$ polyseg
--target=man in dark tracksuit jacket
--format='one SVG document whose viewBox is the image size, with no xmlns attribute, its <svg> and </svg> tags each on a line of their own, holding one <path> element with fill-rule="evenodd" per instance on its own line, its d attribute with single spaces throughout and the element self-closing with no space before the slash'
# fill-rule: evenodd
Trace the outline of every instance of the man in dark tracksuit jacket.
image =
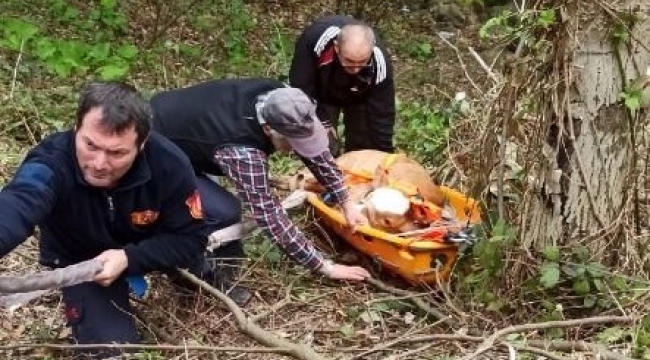
<svg viewBox="0 0 650 360">
<path fill-rule="evenodd" d="M 203 218 L 196 180 L 187 157 L 168 140 L 157 134 L 150 134 L 151 111 L 147 102 L 132 87 L 122 83 L 90 83 L 81 93 L 75 129 L 49 136 L 29 152 L 12 179 L 0 192 L 0 257 L 4 256 L 25 240 L 38 225 L 40 232 L 40 262 L 46 266 L 58 268 L 95 258 L 103 262 L 103 271 L 95 277 L 94 282 L 84 283 L 62 289 L 65 312 L 75 342 L 83 344 L 96 343 L 138 343 L 139 339 L 132 314 L 126 277 L 142 275 L 152 271 L 165 271 L 179 267 L 194 267 L 201 262 L 209 231 Z M 95 355 L 102 357 L 115 355 L 115 351 L 100 351 Z"/>
<path fill-rule="evenodd" d="M 366 221 L 350 199 L 340 171 L 328 149 L 327 132 L 316 116 L 314 103 L 299 89 L 286 87 L 280 82 L 268 79 L 231 79 L 204 82 L 193 86 L 161 92 L 151 99 L 154 116 L 154 129 L 173 141 L 186 153 L 198 174 L 225 175 L 230 179 L 259 226 L 289 257 L 307 268 L 334 279 L 362 280 L 370 276 L 366 270 L 357 266 L 346 266 L 326 260 L 291 220 L 272 191 L 269 181 L 269 155 L 275 151 L 295 151 L 311 171 L 330 193 L 334 201 L 341 205 L 348 224 L 355 225 Z M 210 192 L 207 188 L 202 194 L 203 205 L 239 203 L 237 198 L 213 182 Z M 239 218 L 241 214 L 240 206 L 222 207 L 221 217 L 225 219 Z M 241 255 L 241 241 L 230 242 L 226 245 L 216 242 L 209 236 L 209 248 L 238 247 Z M 204 176 L 198 176 L 202 184 L 211 182 Z M 218 223 L 219 217 L 207 221 Z"/>
<path fill-rule="evenodd" d="M 389 54 L 381 45 L 376 44 L 374 32 L 369 26 L 353 18 L 344 16 L 327 16 L 317 20 L 305 29 L 297 39 L 289 75 L 290 85 L 301 89 L 318 101 L 317 114 L 326 127 L 334 134 L 341 109 L 343 111 L 345 150 L 374 149 L 393 152 L 393 135 L 395 119 L 395 89 L 393 79 L 393 71 Z"/>
</svg>

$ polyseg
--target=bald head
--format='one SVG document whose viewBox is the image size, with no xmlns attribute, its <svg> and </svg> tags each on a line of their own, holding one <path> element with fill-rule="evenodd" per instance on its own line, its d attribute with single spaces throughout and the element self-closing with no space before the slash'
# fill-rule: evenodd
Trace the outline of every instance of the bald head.
<svg viewBox="0 0 650 360">
<path fill-rule="evenodd" d="M 375 44 L 375 37 L 374 32 L 368 25 L 361 23 L 354 23 L 343 26 L 338 36 L 338 40 L 340 45 L 352 45 L 368 47 L 372 48 Z"/>
<path fill-rule="evenodd" d="M 372 54 L 375 43 L 375 36 L 373 31 L 368 25 L 361 23 L 353 23 L 342 27 L 336 41 L 336 49 L 341 63 L 348 73 L 354 74 L 358 73 L 363 67 L 367 65 Z"/>
</svg>

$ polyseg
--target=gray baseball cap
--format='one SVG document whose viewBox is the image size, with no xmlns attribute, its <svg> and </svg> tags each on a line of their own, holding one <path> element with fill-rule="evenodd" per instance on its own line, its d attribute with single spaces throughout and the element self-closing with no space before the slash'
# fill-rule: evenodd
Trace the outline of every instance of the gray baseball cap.
<svg viewBox="0 0 650 360">
<path fill-rule="evenodd" d="M 316 115 L 316 104 L 301 90 L 297 88 L 286 87 L 276 89 L 268 93 L 260 112 L 265 122 L 280 134 L 284 135 L 296 153 L 304 157 L 309 158 L 317 156 L 328 150 L 329 141 L 326 130 Z"/>
</svg>

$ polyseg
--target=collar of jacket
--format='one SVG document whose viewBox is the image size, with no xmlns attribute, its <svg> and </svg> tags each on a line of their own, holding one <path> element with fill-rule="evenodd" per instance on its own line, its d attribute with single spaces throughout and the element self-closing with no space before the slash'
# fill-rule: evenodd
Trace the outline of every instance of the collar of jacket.
<svg viewBox="0 0 650 360">
<path fill-rule="evenodd" d="M 114 191 L 126 190 L 142 184 L 150 180 L 152 173 L 148 162 L 147 155 L 149 148 L 148 144 L 146 142 L 143 149 L 139 151 L 131 167 L 123 177 L 119 181 L 116 187 L 109 190 Z M 86 186 L 90 186 L 83 177 L 76 154 L 75 135 L 74 130 L 70 130 L 70 139 L 71 148 L 70 150 L 75 164 L 74 168 L 76 181 L 80 184 Z M 147 141 L 156 141 L 151 135 Z"/>
</svg>

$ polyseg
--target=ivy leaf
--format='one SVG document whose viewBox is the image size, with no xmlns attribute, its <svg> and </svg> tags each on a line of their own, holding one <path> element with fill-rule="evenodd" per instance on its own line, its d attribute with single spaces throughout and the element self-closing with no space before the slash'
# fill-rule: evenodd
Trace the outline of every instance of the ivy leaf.
<svg viewBox="0 0 650 360">
<path fill-rule="evenodd" d="M 559 283 L 560 277 L 560 271 L 558 263 L 549 262 L 545 262 L 542 266 L 540 270 L 541 275 L 540 282 L 545 288 L 549 289 L 555 287 Z"/>
</svg>

